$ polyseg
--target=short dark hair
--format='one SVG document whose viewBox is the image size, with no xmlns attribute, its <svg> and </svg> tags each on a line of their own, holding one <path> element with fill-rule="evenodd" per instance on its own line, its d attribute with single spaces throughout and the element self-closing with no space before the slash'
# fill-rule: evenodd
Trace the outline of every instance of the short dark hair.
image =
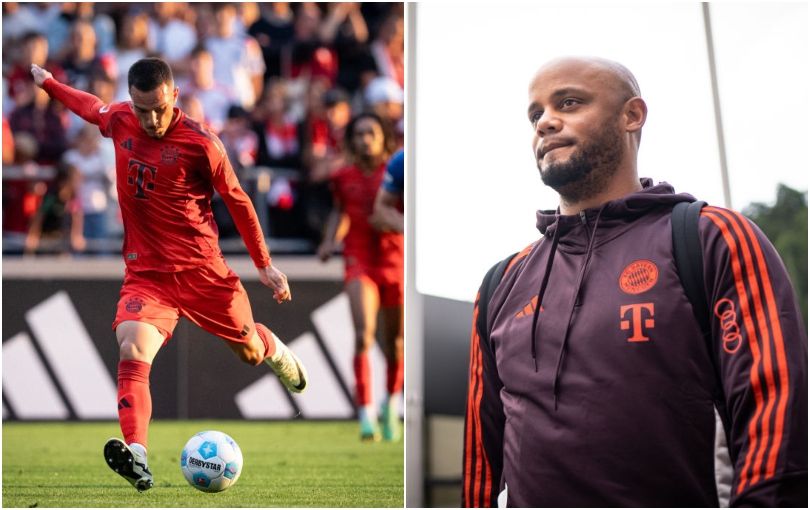
<svg viewBox="0 0 810 510">
<path fill-rule="evenodd" d="M 20 40 L 22 44 L 27 44 L 30 42 L 42 39 L 45 39 L 47 42 L 47 38 L 42 34 L 35 31 L 29 31 L 24 33 Z"/>
<path fill-rule="evenodd" d="M 192 50 L 190 54 L 191 59 L 192 58 L 196 58 L 200 55 L 204 53 L 211 55 L 210 51 L 207 48 L 204 44 L 197 44 Z"/>
<path fill-rule="evenodd" d="M 165 83 L 173 83 L 173 75 L 170 67 L 165 61 L 159 58 L 151 57 L 141 59 L 134 63 L 130 68 L 128 74 L 128 88 L 134 87 L 139 90 L 144 92 L 148 92 L 153 90 Z"/>
</svg>

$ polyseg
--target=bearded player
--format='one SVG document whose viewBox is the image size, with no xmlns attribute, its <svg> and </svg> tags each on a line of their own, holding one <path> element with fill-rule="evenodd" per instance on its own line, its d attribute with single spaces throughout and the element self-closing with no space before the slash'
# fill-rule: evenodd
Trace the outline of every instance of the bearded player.
<svg viewBox="0 0 810 510">
<path fill-rule="evenodd" d="M 345 142 L 351 165 L 338 170 L 331 178 L 334 198 L 334 207 L 329 217 L 323 241 L 317 252 L 322 260 L 327 260 L 344 233 L 345 290 L 348 296 L 355 333 L 355 351 L 354 362 L 356 402 L 362 440 L 398 440 L 399 436 L 399 414 L 396 406 L 396 395 L 402 390 L 403 376 L 403 235 L 397 232 L 376 230 L 370 222 L 376 196 L 384 176 L 387 160 L 392 151 L 393 139 L 384 127 L 382 120 L 376 114 L 364 113 L 353 118 L 346 127 Z M 379 430 L 376 410 L 372 400 L 369 352 L 375 341 L 377 330 L 377 314 L 381 311 L 383 320 L 383 349 L 387 364 L 386 394 L 382 406 L 382 435 Z M 346 219 L 349 224 L 348 231 L 339 228 Z"/>
<path fill-rule="evenodd" d="M 215 190 L 222 196 L 239 230 L 263 284 L 273 290 L 277 303 L 292 300 L 286 276 L 272 264 L 255 211 L 238 181 L 219 138 L 175 107 L 179 89 L 175 87 L 170 66 L 158 58 L 145 58 L 134 63 L 128 72 L 129 102 L 106 104 L 93 95 L 60 84 L 49 72 L 33 64 L 31 70 L 36 84 L 79 116 L 98 127 L 103 135 L 115 141 L 117 189 L 124 227 L 123 255 L 127 266 L 113 325 L 119 345 L 118 386 L 119 423 L 125 440 L 110 439 L 103 449 L 107 464 L 141 492 L 153 487 L 153 477 L 147 466 L 147 437 L 151 411 L 149 380 L 151 364 L 159 349 L 169 340 L 181 315 L 225 341 L 241 360 L 254 366 L 266 362 L 290 392 L 302 392 L 306 386 L 306 373 L 299 359 L 266 326 L 254 322 L 248 296 L 237 275 L 227 266 L 218 244 L 218 235 L 211 208 L 211 197 Z"/>
</svg>

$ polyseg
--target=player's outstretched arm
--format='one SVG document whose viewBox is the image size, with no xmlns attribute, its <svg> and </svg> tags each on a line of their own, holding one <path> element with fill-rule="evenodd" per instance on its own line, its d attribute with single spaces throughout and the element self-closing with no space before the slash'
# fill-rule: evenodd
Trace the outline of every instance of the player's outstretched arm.
<svg viewBox="0 0 810 510">
<path fill-rule="evenodd" d="M 286 275 L 271 264 L 263 268 L 257 268 L 260 280 L 262 284 L 270 288 L 274 291 L 274 297 L 279 304 L 285 301 L 291 301 L 291 293 Z"/>
<path fill-rule="evenodd" d="M 104 103 L 97 97 L 93 95 L 70 87 L 60 83 L 55 80 L 50 72 L 33 63 L 31 66 L 31 72 L 36 84 L 45 90 L 52 98 L 62 103 L 66 107 L 81 117 L 88 122 L 98 125 L 101 121 L 101 117 L 100 110 L 105 107 Z"/>
</svg>

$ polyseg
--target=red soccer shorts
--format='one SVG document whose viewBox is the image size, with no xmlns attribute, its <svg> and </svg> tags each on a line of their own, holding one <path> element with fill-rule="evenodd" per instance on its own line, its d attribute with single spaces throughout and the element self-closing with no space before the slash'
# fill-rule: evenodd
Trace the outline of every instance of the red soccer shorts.
<svg viewBox="0 0 810 510">
<path fill-rule="evenodd" d="M 123 321 L 132 320 L 152 324 L 160 330 L 168 342 L 180 316 L 184 316 L 208 332 L 231 342 L 244 343 L 249 341 L 255 330 L 252 312 L 247 294 L 238 277 L 226 264 L 221 257 L 204 266 L 179 272 L 144 271 L 140 272 L 126 271 L 113 328 L 114 329 Z"/>
<path fill-rule="evenodd" d="M 401 270 L 394 268 L 385 268 L 385 269 L 370 267 L 354 257 L 346 256 L 345 258 L 346 264 L 344 281 L 347 283 L 352 280 L 357 279 L 362 279 L 374 285 L 378 292 L 380 300 L 380 306 L 385 308 L 401 306 L 404 304 L 404 278 Z"/>
</svg>

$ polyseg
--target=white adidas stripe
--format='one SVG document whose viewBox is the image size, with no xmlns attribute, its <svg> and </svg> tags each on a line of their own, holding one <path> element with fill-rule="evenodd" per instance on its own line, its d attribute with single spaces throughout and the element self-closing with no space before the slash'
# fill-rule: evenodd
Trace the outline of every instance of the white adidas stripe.
<svg viewBox="0 0 810 510">
<path fill-rule="evenodd" d="M 60 291 L 26 313 L 26 320 L 78 418 L 83 419 L 117 419 L 117 389 L 70 299 L 66 291 Z M 110 343 L 115 341 L 114 334 L 110 330 Z"/>
<path fill-rule="evenodd" d="M 3 355 L 3 394 L 8 401 L 18 419 L 64 419 L 68 417 L 69 413 L 47 371 L 36 352 L 31 338 L 25 333 L 20 333 L 3 343 L 2 351 Z M 3 409 L 4 420 L 8 414 L 4 404 Z"/>
</svg>

